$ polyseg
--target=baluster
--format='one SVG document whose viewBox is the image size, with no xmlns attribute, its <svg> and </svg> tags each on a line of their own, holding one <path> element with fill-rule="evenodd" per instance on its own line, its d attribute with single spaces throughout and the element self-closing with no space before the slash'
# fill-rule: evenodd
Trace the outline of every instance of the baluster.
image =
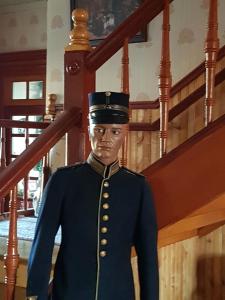
<svg viewBox="0 0 225 300">
<path fill-rule="evenodd" d="M 17 192 L 16 188 L 10 192 L 10 211 L 9 236 L 7 244 L 7 254 L 4 255 L 4 267 L 6 271 L 5 280 L 5 300 L 13 300 L 15 291 L 16 279 L 17 270 L 19 262 L 18 246 L 17 231 Z"/>
<path fill-rule="evenodd" d="M 206 126 L 214 120 L 212 116 L 213 112 L 213 107 L 215 103 L 215 80 L 216 66 L 217 56 L 219 48 L 218 29 L 218 18 L 217 14 L 218 6 L 217 0 L 210 0 L 210 4 L 208 22 L 208 31 L 206 40 L 205 45 L 205 57 L 206 79 L 206 89 L 205 104 L 205 108 L 204 121 Z"/>
<path fill-rule="evenodd" d="M 124 93 L 129 94 L 129 46 L 128 42 L 129 40 L 127 37 L 124 42 L 123 48 L 122 63 L 122 74 L 121 87 L 121 91 Z"/>
<path fill-rule="evenodd" d="M 5 151 L 6 139 L 5 128 L 3 127 L 1 127 L 1 150 L 0 167 L 0 171 L 4 170 L 6 167 L 6 156 Z M 0 199 L 0 214 L 3 213 L 4 213 L 4 208 L 5 198 L 1 198 L 3 199 Z"/>
<path fill-rule="evenodd" d="M 122 70 L 121 87 L 121 91 L 124 93 L 129 94 L 129 40 L 127 37 L 124 42 L 123 48 L 122 63 Z M 128 131 L 127 133 L 124 140 L 121 151 L 122 151 L 121 159 L 120 161 L 122 166 L 127 166 L 128 145 Z"/>
<path fill-rule="evenodd" d="M 2 170 L 6 168 L 6 158 L 5 149 L 6 139 L 5 128 L 3 127 L 1 127 L 1 155 L 0 166 L 0 170 Z"/>
<path fill-rule="evenodd" d="M 29 172 L 24 178 L 24 211 L 27 211 L 28 205 L 28 189 L 29 189 L 28 185 L 29 177 Z M 29 130 L 27 127 L 25 130 L 25 146 L 26 150 L 29 145 Z"/>
<path fill-rule="evenodd" d="M 160 67 L 159 84 L 159 91 L 160 113 L 160 158 L 166 154 L 167 150 L 168 123 L 168 104 L 170 97 L 170 92 L 172 77 L 171 79 L 170 66 L 170 54 L 169 33 L 170 29 L 169 18 L 169 0 L 164 0 L 163 22 L 162 29 L 162 50 Z"/>
</svg>

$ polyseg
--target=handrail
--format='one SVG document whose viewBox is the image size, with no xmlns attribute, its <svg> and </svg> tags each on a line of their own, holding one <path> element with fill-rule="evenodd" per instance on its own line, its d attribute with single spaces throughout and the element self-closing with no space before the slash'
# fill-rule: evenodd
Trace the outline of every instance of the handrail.
<svg viewBox="0 0 225 300">
<path fill-rule="evenodd" d="M 31 168 L 36 165 L 41 158 L 45 155 L 66 132 L 74 126 L 78 125 L 81 119 L 81 113 L 79 109 L 73 106 L 70 110 L 62 112 L 56 120 L 44 130 L 44 132 L 19 156 L 5 169 L 0 173 L 0 198 L 3 198 L 9 191 L 12 188 L 24 177 Z"/>
<path fill-rule="evenodd" d="M 35 129 L 33 128 L 39 129 L 43 129 L 47 128 L 50 124 L 50 122 L 43 122 L 25 121 L 2 119 L 0 119 L 0 127 L 11 128 L 30 128 Z"/>
<path fill-rule="evenodd" d="M 143 4 L 132 14 L 115 30 L 94 50 L 87 55 L 86 60 L 86 67 L 91 71 L 95 71 L 101 66 L 120 49 L 123 45 L 125 38 L 131 38 L 147 24 L 156 16 L 163 10 L 164 4 L 164 0 L 148 0 L 143 2 Z M 171 3 L 174 0 L 170 0 Z"/>
</svg>

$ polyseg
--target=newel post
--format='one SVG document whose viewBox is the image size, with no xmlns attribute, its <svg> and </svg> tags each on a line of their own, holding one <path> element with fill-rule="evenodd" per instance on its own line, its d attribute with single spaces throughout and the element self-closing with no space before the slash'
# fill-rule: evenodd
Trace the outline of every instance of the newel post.
<svg viewBox="0 0 225 300">
<path fill-rule="evenodd" d="M 72 14 L 72 19 L 74 23 L 74 27 L 70 34 L 70 40 L 69 44 L 65 49 L 65 91 L 65 97 L 64 108 L 67 110 L 73 107 L 81 108 L 82 116 L 79 129 L 75 127 L 68 132 L 67 141 L 67 163 L 72 164 L 77 161 L 80 161 L 85 159 L 90 150 L 88 138 L 88 122 L 87 118 L 88 114 L 88 100 L 87 96 L 89 92 L 95 91 L 95 72 L 90 72 L 87 68 L 85 63 L 87 54 L 92 50 L 89 43 L 89 35 L 87 29 L 88 13 L 83 9 L 75 9 Z"/>
</svg>

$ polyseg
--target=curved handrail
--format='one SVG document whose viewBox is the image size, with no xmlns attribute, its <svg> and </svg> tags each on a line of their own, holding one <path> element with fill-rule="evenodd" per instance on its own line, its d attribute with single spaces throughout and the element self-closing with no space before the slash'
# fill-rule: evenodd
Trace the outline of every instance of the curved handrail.
<svg viewBox="0 0 225 300">
<path fill-rule="evenodd" d="M 164 0 L 147 0 L 149 1 L 144 1 L 142 5 L 132 14 L 115 30 L 94 50 L 87 55 L 86 60 L 86 64 L 87 68 L 91 71 L 95 71 L 101 66 L 120 49 L 123 45 L 125 38 L 131 38 L 163 10 L 164 4 Z M 174 0 L 170 0 L 171 3 Z"/>
<path fill-rule="evenodd" d="M 80 109 L 74 107 L 67 111 L 62 112 L 56 120 L 44 130 L 42 134 L 19 156 L 5 169 L 0 173 L 0 198 L 3 198 L 29 171 L 54 145 L 66 132 L 74 126 L 78 125 L 81 119 L 81 114 Z"/>
</svg>

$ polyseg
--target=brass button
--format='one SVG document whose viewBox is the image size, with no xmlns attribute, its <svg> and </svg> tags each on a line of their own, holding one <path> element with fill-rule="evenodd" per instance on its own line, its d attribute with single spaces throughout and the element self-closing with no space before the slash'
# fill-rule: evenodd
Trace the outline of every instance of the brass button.
<svg viewBox="0 0 225 300">
<path fill-rule="evenodd" d="M 104 203 L 103 206 L 104 209 L 109 209 L 109 204 L 108 203 Z"/>
<path fill-rule="evenodd" d="M 107 240 L 106 239 L 102 239 L 101 241 L 101 245 L 106 245 L 107 244 Z"/>
<path fill-rule="evenodd" d="M 109 193 L 105 192 L 104 194 L 103 192 L 103 198 L 107 199 L 108 197 L 109 199 Z"/>
<path fill-rule="evenodd" d="M 101 230 L 102 233 L 106 233 L 108 231 L 107 227 L 102 227 Z"/>
<path fill-rule="evenodd" d="M 101 257 L 105 257 L 106 255 L 106 251 L 100 251 L 100 255 Z"/>
<path fill-rule="evenodd" d="M 104 182 L 104 187 L 109 187 L 109 183 L 108 182 Z"/>
<path fill-rule="evenodd" d="M 109 216 L 107 215 L 103 215 L 103 221 L 108 221 L 109 220 Z"/>
</svg>

